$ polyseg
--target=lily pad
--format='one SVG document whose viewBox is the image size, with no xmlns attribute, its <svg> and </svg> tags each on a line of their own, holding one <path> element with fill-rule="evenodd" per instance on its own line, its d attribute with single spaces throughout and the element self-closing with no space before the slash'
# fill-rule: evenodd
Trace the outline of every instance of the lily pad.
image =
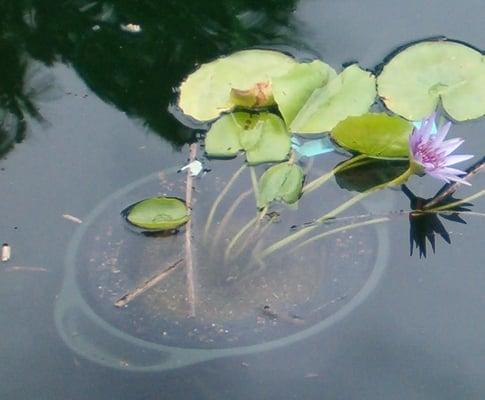
<svg viewBox="0 0 485 400">
<path fill-rule="evenodd" d="M 129 208 L 126 218 L 133 225 L 144 229 L 162 231 L 175 229 L 185 224 L 190 219 L 188 210 L 184 202 L 176 198 L 166 197 L 155 197 L 142 200 Z"/>
<path fill-rule="evenodd" d="M 323 133 L 331 131 L 339 122 L 350 116 L 360 115 L 367 112 L 375 100 L 376 93 L 375 78 L 370 72 L 363 70 L 356 65 L 353 65 L 348 67 L 334 79 L 330 81 L 327 85 L 319 89 L 315 90 L 293 121 L 290 127 L 291 132 L 308 135 Z"/>
<path fill-rule="evenodd" d="M 252 118 L 250 114 L 241 112 L 237 113 L 227 114 L 223 116 L 212 125 L 205 138 L 205 150 L 208 156 L 215 157 L 235 157 L 242 149 L 240 142 L 240 135 L 247 123 L 251 123 Z"/>
<path fill-rule="evenodd" d="M 373 158 L 406 158 L 409 154 L 409 137 L 413 129 L 413 124 L 406 120 L 398 116 L 390 116 L 384 113 L 369 113 L 355 117 L 350 117 L 341 122 L 332 130 L 331 135 L 332 139 L 339 145 L 348 150 L 366 155 Z"/>
<path fill-rule="evenodd" d="M 288 204 L 293 204 L 298 200 L 301 194 L 304 177 L 303 170 L 297 165 L 290 163 L 281 163 L 270 168 L 263 174 L 259 182 L 259 194 L 257 204 L 259 209 L 263 208 L 273 201 L 282 201 Z"/>
<path fill-rule="evenodd" d="M 286 74 L 273 79 L 272 83 L 274 99 L 288 127 L 300 110 L 314 91 L 314 90 L 323 86 L 338 75 L 329 65 L 317 60 L 310 63 L 305 63 L 296 65 Z"/>
<path fill-rule="evenodd" d="M 184 113 L 200 121 L 209 121 L 215 119 L 223 112 L 233 109 L 235 105 L 230 92 L 234 89 L 240 92 L 253 89 L 256 85 L 270 82 L 275 77 L 286 74 L 297 62 L 292 58 L 279 52 L 267 50 L 244 50 L 203 65 L 189 76 L 180 86 L 179 106 Z"/>
<path fill-rule="evenodd" d="M 247 161 L 251 164 L 256 164 L 266 162 L 278 162 L 286 159 L 291 148 L 290 136 L 282 119 L 275 114 L 267 113 L 252 114 L 243 112 L 235 112 L 237 113 L 227 114 L 213 124 L 206 137 L 206 152 L 208 156 L 217 157 L 231 157 L 236 155 L 241 150 L 245 150 Z"/>
<path fill-rule="evenodd" d="M 469 47 L 459 43 L 447 41 L 429 41 L 413 45 L 399 53 L 389 61 L 378 78 L 378 88 L 379 94 L 388 108 L 394 112 L 410 120 L 420 120 L 428 116 L 435 110 L 441 99 L 444 109 L 454 120 L 463 121 L 478 118 L 485 115 L 485 57 L 479 52 Z"/>
</svg>

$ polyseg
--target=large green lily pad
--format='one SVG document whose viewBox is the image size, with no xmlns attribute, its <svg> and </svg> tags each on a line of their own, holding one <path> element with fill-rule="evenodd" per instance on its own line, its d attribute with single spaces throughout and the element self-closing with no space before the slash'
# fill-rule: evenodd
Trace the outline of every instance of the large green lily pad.
<svg viewBox="0 0 485 400">
<path fill-rule="evenodd" d="M 296 65 L 286 74 L 273 79 L 272 86 L 274 99 L 288 127 L 300 110 L 314 91 L 314 90 L 323 86 L 336 76 L 336 72 L 329 65 L 317 60 L 310 63 L 305 63 Z"/>
<path fill-rule="evenodd" d="M 270 168 L 263 174 L 259 182 L 259 192 L 257 204 L 259 208 L 263 208 L 273 201 L 282 201 L 288 204 L 293 204 L 298 200 L 301 194 L 304 177 L 303 170 L 297 165 L 290 163 L 281 163 Z"/>
<path fill-rule="evenodd" d="M 291 147 L 290 136 L 282 119 L 275 114 L 265 113 L 252 114 L 244 112 L 238 112 L 225 115 L 213 124 L 206 137 L 205 144 L 205 150 L 208 156 L 217 157 L 233 157 L 241 150 L 245 150 L 247 161 L 251 164 L 257 164 L 267 162 L 277 162 L 286 160 Z"/>
<path fill-rule="evenodd" d="M 215 119 L 223 112 L 233 109 L 235 104 L 231 99 L 232 88 L 241 91 L 252 89 L 257 84 L 270 82 L 275 77 L 286 74 L 297 62 L 292 58 L 279 52 L 267 50 L 244 50 L 203 65 L 188 77 L 180 86 L 179 106 L 184 113 L 200 121 L 209 121 Z"/>
<path fill-rule="evenodd" d="M 356 65 L 353 65 L 348 67 L 334 79 L 330 81 L 327 85 L 319 89 L 315 90 L 311 96 L 292 122 L 290 129 L 293 132 L 307 135 L 323 133 L 331 131 L 339 122 L 350 116 L 360 115 L 367 112 L 375 100 L 376 93 L 375 78 L 370 72 L 363 70 Z"/>
<path fill-rule="evenodd" d="M 143 200 L 132 206 L 128 211 L 126 218 L 132 224 L 140 228 L 152 230 L 170 230 L 175 229 L 185 224 L 189 219 L 189 213 L 185 203 L 178 199 L 169 197 L 155 197 Z"/>
<path fill-rule="evenodd" d="M 331 135 L 332 139 L 339 145 L 345 149 L 375 158 L 406 158 L 409 154 L 409 137 L 413 130 L 413 125 L 408 121 L 398 116 L 390 116 L 384 113 L 370 113 L 359 116 L 350 117 L 341 122 L 332 130 Z"/>
<path fill-rule="evenodd" d="M 454 120 L 461 121 L 478 118 L 485 115 L 485 57 L 479 52 L 469 47 L 459 43 L 447 41 L 429 41 L 413 45 L 398 53 L 384 68 L 378 79 L 378 92 L 388 108 L 394 112 L 410 120 L 420 120 L 430 115 L 436 108 L 441 98 L 444 109 Z"/>
</svg>

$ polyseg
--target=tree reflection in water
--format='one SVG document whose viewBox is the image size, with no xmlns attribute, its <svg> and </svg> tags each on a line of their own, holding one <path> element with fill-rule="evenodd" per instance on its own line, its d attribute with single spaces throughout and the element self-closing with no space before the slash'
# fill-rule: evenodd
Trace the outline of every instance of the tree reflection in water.
<svg viewBox="0 0 485 400">
<path fill-rule="evenodd" d="M 294 39 L 291 17 L 298 0 L 228 0 L 216 2 L 185 1 L 125 0 L 71 0 L 60 2 L 48 0 L 5 0 L 0 3 L 0 151 L 5 151 L 12 140 L 21 141 L 26 133 L 26 115 L 41 120 L 33 91 L 42 97 L 42 90 L 33 90 L 27 73 L 34 60 L 48 66 L 61 62 L 71 65 L 88 85 L 100 98 L 144 123 L 152 130 L 176 144 L 181 144 L 189 139 L 191 132 L 183 129 L 167 111 L 176 96 L 175 89 L 181 80 L 198 65 L 221 55 L 245 48 L 264 45 L 292 45 Z M 130 23 L 140 25 L 140 33 L 125 32 L 121 26 Z"/>
</svg>

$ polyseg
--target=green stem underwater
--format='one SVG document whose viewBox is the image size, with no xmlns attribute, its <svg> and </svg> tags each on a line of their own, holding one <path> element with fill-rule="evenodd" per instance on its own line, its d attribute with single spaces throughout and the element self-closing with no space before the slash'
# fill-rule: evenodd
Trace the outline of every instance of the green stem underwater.
<svg viewBox="0 0 485 400">
<path fill-rule="evenodd" d="M 257 255 L 258 258 L 263 259 L 285 246 L 304 236 L 318 227 L 322 223 L 334 217 L 352 206 L 371 194 L 382 189 L 404 183 L 413 173 L 412 168 L 408 168 L 403 174 L 392 180 L 383 184 L 374 187 L 364 192 L 358 194 L 345 202 L 333 210 L 316 219 L 313 225 L 304 228 L 274 243 Z"/>
</svg>

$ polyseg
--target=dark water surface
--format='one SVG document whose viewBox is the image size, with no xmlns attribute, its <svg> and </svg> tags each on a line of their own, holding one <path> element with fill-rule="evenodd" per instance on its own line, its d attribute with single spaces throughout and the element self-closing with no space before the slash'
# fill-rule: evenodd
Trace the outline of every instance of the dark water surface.
<svg viewBox="0 0 485 400">
<path fill-rule="evenodd" d="M 222 358 L 164 372 L 136 372 L 99 365 L 75 353 L 62 341 L 54 321 L 54 308 L 64 282 L 66 250 L 79 225 L 62 217 L 66 213 L 84 220 L 104 199 L 129 184 L 161 170 L 185 165 L 192 131 L 182 126 L 168 111 L 176 96 L 173 89 L 196 65 L 233 51 L 256 46 L 291 49 L 300 55 L 316 55 L 337 69 L 343 64 L 356 60 L 365 68 L 374 69 L 394 49 L 409 42 L 441 35 L 485 48 L 483 0 L 445 1 L 308 1 L 234 0 L 206 3 L 195 1 L 82 1 L 0 0 L 0 218 L 0 241 L 12 245 L 12 261 L 0 264 L 0 399 L 92 400 L 117 399 L 138 400 L 161 399 L 483 399 L 485 395 L 485 283 L 483 218 L 465 215 L 466 225 L 442 220 L 451 238 L 450 246 L 436 234 L 436 255 L 428 248 L 428 257 L 409 256 L 409 224 L 406 218 L 397 218 L 388 224 L 390 247 L 384 273 L 374 290 L 346 317 L 316 335 L 270 351 Z M 453 134 L 467 139 L 461 152 L 483 156 L 485 119 L 453 127 Z M 431 197 L 441 186 L 435 181 L 414 178 L 409 188 L 420 197 Z M 387 191 L 395 210 L 409 208 L 409 203 L 400 191 Z M 323 171 L 331 168 L 343 157 L 334 153 L 317 159 Z M 475 177 L 472 188 L 460 190 L 459 198 L 483 189 L 485 176 Z M 211 161 L 207 180 L 226 171 L 224 161 Z M 143 30 L 138 34 L 123 32 L 119 24 L 138 23 Z M 485 202 L 477 199 L 472 210 L 484 211 Z M 32 270 L 15 270 L 19 267 L 36 267 Z"/>
</svg>

